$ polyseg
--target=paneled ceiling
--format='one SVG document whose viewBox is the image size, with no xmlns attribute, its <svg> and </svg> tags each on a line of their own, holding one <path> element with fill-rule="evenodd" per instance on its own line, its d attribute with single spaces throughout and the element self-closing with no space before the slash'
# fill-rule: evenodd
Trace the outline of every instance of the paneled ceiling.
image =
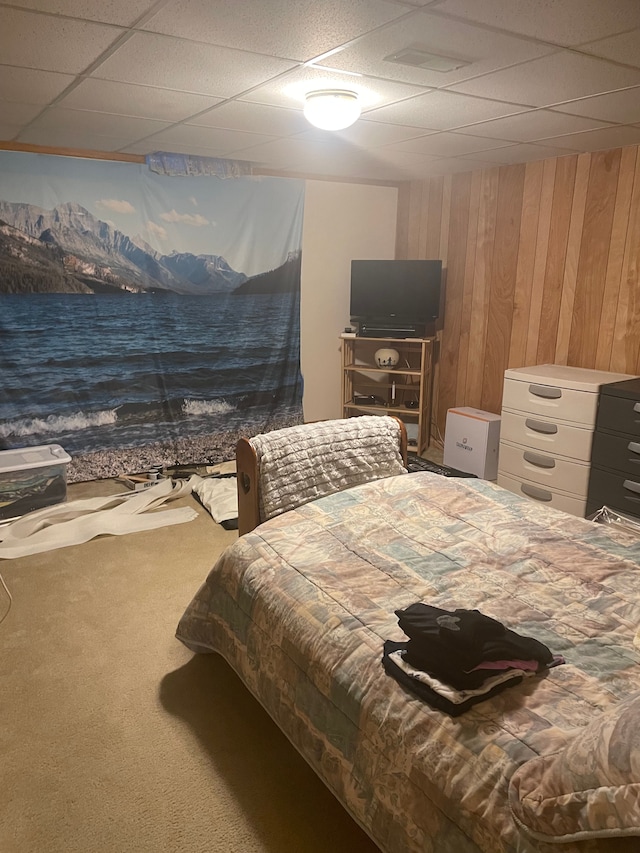
<svg viewBox="0 0 640 853">
<path fill-rule="evenodd" d="M 0 4 L 0 140 L 134 154 L 163 150 L 252 161 L 261 169 L 372 180 L 399 181 L 640 143 L 640 0 L 99 0 L 15 0 Z M 334 133 L 312 129 L 301 114 L 305 91 L 328 86 L 357 90 L 363 105 L 362 117 L 352 128 Z M 444 57 L 455 70 L 438 71 L 392 59 L 407 50 Z"/>
</svg>

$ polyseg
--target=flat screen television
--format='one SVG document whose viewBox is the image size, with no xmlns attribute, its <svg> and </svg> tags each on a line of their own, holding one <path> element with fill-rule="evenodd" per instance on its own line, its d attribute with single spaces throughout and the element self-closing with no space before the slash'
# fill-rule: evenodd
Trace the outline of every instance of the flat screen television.
<svg viewBox="0 0 640 853">
<path fill-rule="evenodd" d="M 440 311 L 440 301 L 442 270 L 442 260 L 351 260 L 350 314 L 352 322 L 358 323 L 365 334 L 367 329 L 389 330 L 389 336 L 396 330 L 407 331 L 407 334 L 423 334 L 425 326 L 438 319 Z"/>
</svg>

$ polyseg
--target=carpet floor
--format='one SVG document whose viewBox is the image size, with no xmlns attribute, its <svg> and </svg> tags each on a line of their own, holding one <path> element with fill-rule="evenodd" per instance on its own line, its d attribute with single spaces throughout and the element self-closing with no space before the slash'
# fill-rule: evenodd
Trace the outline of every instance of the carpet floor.
<svg viewBox="0 0 640 853">
<path fill-rule="evenodd" d="M 378 850 L 341 807 L 218 655 L 193 655 L 173 637 L 177 622 L 220 551 L 234 540 L 238 533 L 222 529 L 190 495 L 172 504 L 197 506 L 197 520 L 152 531 L 101 537 L 84 544 L 19 559 L 0 561 L 0 570 L 13 597 L 12 608 L 0 626 L 0 850 L 7 853 L 270 853 L 374 853 Z M 70 485 L 68 500 L 117 492 L 119 487 L 110 480 Z M 0 587 L 0 618 L 6 609 L 7 597 Z"/>
</svg>

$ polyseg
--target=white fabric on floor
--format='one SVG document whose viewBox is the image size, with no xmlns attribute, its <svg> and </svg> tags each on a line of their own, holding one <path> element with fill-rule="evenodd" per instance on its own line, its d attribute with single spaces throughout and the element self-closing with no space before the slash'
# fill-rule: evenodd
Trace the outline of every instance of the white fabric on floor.
<svg viewBox="0 0 640 853">
<path fill-rule="evenodd" d="M 170 501 L 191 494 L 192 488 L 190 481 L 175 482 L 169 478 L 141 492 L 128 492 L 106 497 L 83 499 L 59 504 L 30 513 L 0 528 L 0 558 L 15 558 L 82 543 L 102 534 L 120 535 L 189 521 L 197 518 L 197 510 L 187 507 L 149 513 Z"/>
<path fill-rule="evenodd" d="M 194 474 L 189 481 L 192 485 L 193 491 L 197 494 L 203 505 L 209 512 L 217 523 L 238 518 L 237 477 L 209 478 L 203 478 Z"/>
</svg>

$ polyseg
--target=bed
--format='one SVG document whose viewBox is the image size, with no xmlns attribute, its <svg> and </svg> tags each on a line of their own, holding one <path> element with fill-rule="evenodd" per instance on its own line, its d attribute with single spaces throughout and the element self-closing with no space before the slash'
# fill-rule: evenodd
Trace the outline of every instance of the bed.
<svg viewBox="0 0 640 853">
<path fill-rule="evenodd" d="M 487 481 L 405 472 L 374 477 L 282 511 L 245 533 L 222 554 L 181 618 L 176 636 L 193 651 L 220 653 L 337 798 L 385 853 L 629 853 L 640 848 L 640 541 L 634 530 L 583 520 L 523 499 Z M 444 609 L 475 608 L 523 635 L 537 638 L 567 662 L 511 687 L 455 718 L 434 709 L 386 674 L 381 662 L 384 641 L 404 639 L 395 611 L 421 601 Z"/>
</svg>

